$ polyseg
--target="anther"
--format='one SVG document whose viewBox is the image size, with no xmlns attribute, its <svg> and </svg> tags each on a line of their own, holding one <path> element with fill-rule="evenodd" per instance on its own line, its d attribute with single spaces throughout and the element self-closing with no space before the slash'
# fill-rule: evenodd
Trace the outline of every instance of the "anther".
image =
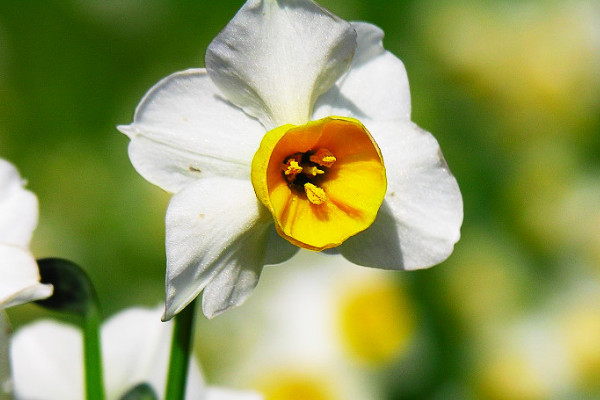
<svg viewBox="0 0 600 400">
<path fill-rule="evenodd" d="M 304 170 L 303 169 L 296 160 L 292 159 L 290 159 L 285 165 L 285 169 L 284 171 L 285 175 L 295 175 L 302 172 Z"/>
<path fill-rule="evenodd" d="M 314 176 L 320 175 L 325 173 L 324 171 L 319 169 L 315 166 L 310 166 L 305 168 L 301 171 L 305 174 L 309 176 L 316 177 Z"/>
<path fill-rule="evenodd" d="M 316 153 L 310 156 L 310 161 L 319 165 L 325 167 L 329 168 L 335 163 L 336 159 L 332 152 L 325 148 L 319 148 Z"/>
<path fill-rule="evenodd" d="M 319 205 L 327 201 L 327 197 L 323 189 L 318 187 L 311 183 L 305 183 L 304 188 L 308 199 L 312 204 Z"/>
</svg>

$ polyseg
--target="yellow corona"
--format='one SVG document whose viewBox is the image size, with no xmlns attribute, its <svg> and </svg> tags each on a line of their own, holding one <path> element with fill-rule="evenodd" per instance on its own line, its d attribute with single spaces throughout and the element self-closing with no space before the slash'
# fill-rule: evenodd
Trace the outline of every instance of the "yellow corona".
<svg viewBox="0 0 600 400">
<path fill-rule="evenodd" d="M 348 238 L 365 229 L 372 224 L 383 201 L 387 186 L 385 169 L 380 150 L 368 131 L 358 120 L 341 117 L 330 117 L 298 126 L 285 125 L 269 131 L 264 137 L 252 163 L 252 182 L 256 195 L 272 214 L 279 234 L 297 246 L 317 251 L 340 245 Z"/>
</svg>

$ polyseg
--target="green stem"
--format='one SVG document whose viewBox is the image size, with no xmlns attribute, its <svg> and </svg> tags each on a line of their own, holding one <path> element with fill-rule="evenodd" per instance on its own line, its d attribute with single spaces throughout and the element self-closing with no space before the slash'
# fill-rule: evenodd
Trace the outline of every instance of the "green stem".
<svg viewBox="0 0 600 400">
<path fill-rule="evenodd" d="M 196 300 L 195 300 L 187 306 L 187 307 L 174 317 L 174 327 L 171 346 L 171 352 L 166 391 L 165 398 L 171 400 L 184 400 L 186 389 L 186 381 L 190 357 L 192 349 L 192 340 L 194 324 L 193 324 Z"/>
<path fill-rule="evenodd" d="M 86 400 L 104 400 L 104 393 L 102 363 L 100 337 L 100 332 L 101 318 L 98 306 L 94 304 L 89 306 L 88 310 L 86 310 L 83 316 L 84 360 L 85 369 L 86 395 Z"/>
</svg>

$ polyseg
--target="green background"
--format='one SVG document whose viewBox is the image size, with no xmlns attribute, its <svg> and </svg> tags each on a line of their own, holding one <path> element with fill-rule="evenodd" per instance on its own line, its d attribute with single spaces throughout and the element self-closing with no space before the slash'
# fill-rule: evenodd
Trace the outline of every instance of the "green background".
<svg viewBox="0 0 600 400">
<path fill-rule="evenodd" d="M 406 382 L 385 384 L 390 398 L 548 398 L 546 394 L 507 395 L 484 391 L 478 383 L 477 366 L 469 361 L 486 325 L 535 315 L 582 283 L 598 282 L 600 269 L 600 11 L 598 2 L 408 1 L 324 1 L 320 3 L 344 19 L 368 21 L 381 27 L 386 34 L 384 45 L 405 63 L 411 87 L 414 122 L 435 135 L 461 188 L 464 202 L 463 236 L 451 258 L 442 265 L 426 271 L 403 273 L 420 319 L 418 330 L 430 338 L 434 354 L 426 381 L 408 390 Z M 203 66 L 203 55 L 210 41 L 241 6 L 241 1 L 7 1 L 0 1 L 0 156 L 14 162 L 40 200 L 40 221 L 31 247 L 36 257 L 59 256 L 83 265 L 96 285 L 106 316 L 135 304 L 154 305 L 164 300 L 164 215 L 170 195 L 143 180 L 132 167 L 127 156 L 128 139 L 114 128 L 130 122 L 140 97 L 157 81 L 175 71 Z M 35 306 L 27 305 L 10 310 L 11 320 L 17 327 L 43 313 Z M 567 391 L 569 398 L 595 398 L 598 387 L 575 384 Z M 595 370 L 600 378 L 600 360 Z"/>
</svg>

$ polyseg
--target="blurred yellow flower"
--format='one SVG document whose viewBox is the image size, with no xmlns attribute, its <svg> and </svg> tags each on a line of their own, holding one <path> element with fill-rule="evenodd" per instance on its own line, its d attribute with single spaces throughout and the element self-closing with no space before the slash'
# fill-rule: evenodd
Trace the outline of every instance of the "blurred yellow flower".
<svg viewBox="0 0 600 400">
<path fill-rule="evenodd" d="M 396 360 L 400 357 L 409 344 L 414 334 L 415 323 L 411 305 L 407 295 L 399 285 L 385 277 L 372 274 L 361 276 L 357 275 L 343 279 L 349 281 L 339 285 L 337 289 L 339 296 L 337 312 L 340 332 L 340 339 L 344 348 L 352 358 L 361 363 L 374 366 L 381 366 Z"/>
<path fill-rule="evenodd" d="M 317 371 L 295 371 L 292 369 L 284 369 L 284 371 L 265 371 L 264 376 L 256 383 L 258 391 L 264 396 L 265 400 L 331 400 L 344 399 L 335 390 L 332 386 L 335 386 L 325 376 L 315 373 Z"/>
<path fill-rule="evenodd" d="M 561 344 L 566 349 L 568 361 L 573 366 L 575 384 L 579 385 L 583 392 L 594 390 L 600 390 L 600 342 L 598 338 L 600 334 L 600 286 L 598 282 L 589 281 L 585 283 L 580 283 L 567 298 L 562 299 L 557 315 L 556 324 L 561 336 Z"/>
</svg>

